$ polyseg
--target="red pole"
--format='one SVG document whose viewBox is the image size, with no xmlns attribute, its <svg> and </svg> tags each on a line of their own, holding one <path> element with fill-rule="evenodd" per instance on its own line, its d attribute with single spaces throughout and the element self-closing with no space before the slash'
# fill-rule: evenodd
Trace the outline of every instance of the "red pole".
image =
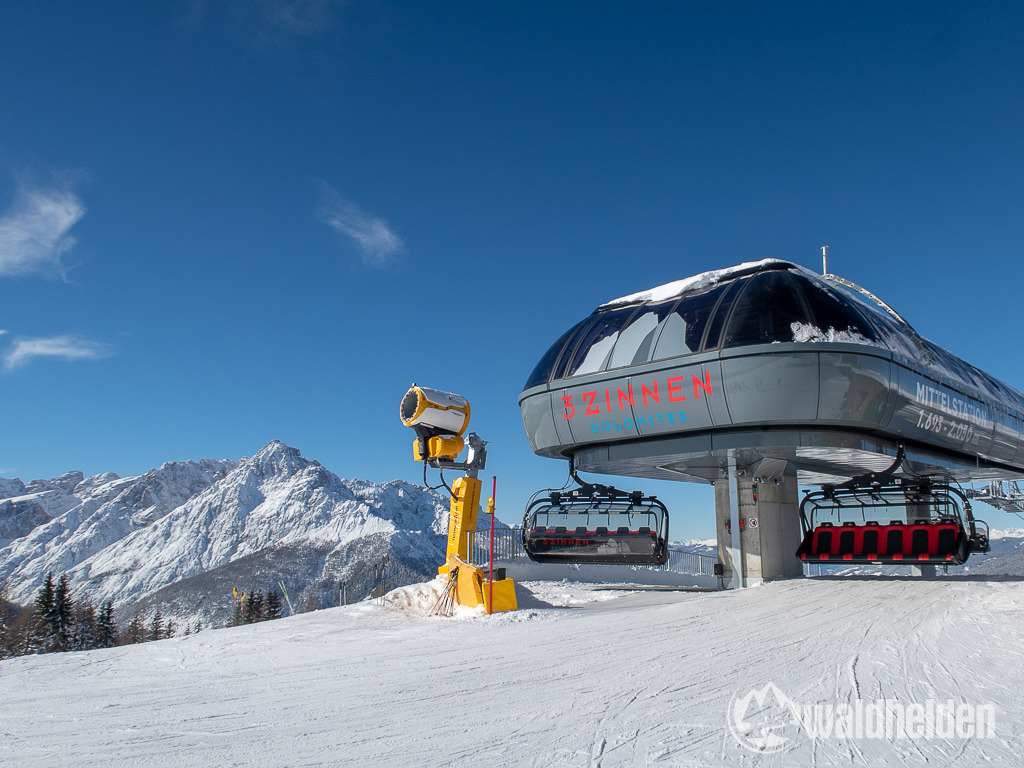
<svg viewBox="0 0 1024 768">
<path fill-rule="evenodd" d="M 488 614 L 491 614 L 493 610 L 493 570 L 494 548 L 494 527 L 495 509 L 494 502 L 496 495 L 496 476 L 493 476 L 492 493 L 492 505 L 490 525 L 490 541 L 489 564 L 489 587 Z"/>
</svg>

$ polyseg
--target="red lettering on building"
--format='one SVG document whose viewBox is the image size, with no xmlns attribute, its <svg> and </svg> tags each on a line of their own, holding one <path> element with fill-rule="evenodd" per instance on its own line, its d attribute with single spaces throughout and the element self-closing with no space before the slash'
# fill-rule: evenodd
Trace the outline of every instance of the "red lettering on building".
<svg viewBox="0 0 1024 768">
<path fill-rule="evenodd" d="M 669 377 L 665 381 L 669 402 L 684 402 L 688 397 L 684 393 L 686 375 L 691 375 L 694 397 L 700 400 L 702 393 L 709 397 L 713 396 L 713 392 L 710 371 L 704 370 L 703 379 L 697 374 L 687 374 Z M 613 406 L 611 387 L 604 389 L 604 398 L 606 411 L 602 411 L 598 398 L 600 390 L 580 393 L 586 406 L 582 415 L 593 416 L 612 412 Z M 661 405 L 660 380 L 656 379 L 648 383 L 640 382 L 640 392 L 643 407 L 649 407 L 653 404 Z M 636 408 L 634 384 L 630 382 L 625 390 L 621 387 L 616 387 L 616 396 L 618 401 L 619 411 L 628 411 L 627 404 L 632 408 Z M 570 419 L 575 418 L 576 410 L 573 401 L 574 395 L 562 396 L 564 409 L 563 418 Z"/>
<path fill-rule="evenodd" d="M 660 404 L 659 386 L 658 381 L 653 381 L 653 390 L 649 389 L 646 384 L 641 383 L 641 387 L 643 402 L 645 408 L 648 404 L 648 395 L 656 403 Z"/>
<path fill-rule="evenodd" d="M 684 379 L 684 376 L 678 376 L 667 379 L 667 385 L 670 402 L 676 402 L 685 401 L 686 397 L 679 394 L 682 390 L 682 386 L 676 383 Z"/>
<path fill-rule="evenodd" d="M 709 397 L 713 396 L 710 379 L 710 372 L 705 370 L 705 380 L 702 382 L 694 373 L 693 378 L 694 397 L 698 399 L 700 398 L 700 389 L 703 389 Z"/>
<path fill-rule="evenodd" d="M 632 383 L 628 384 L 628 395 L 618 388 L 618 398 L 620 410 L 625 410 L 623 403 L 624 398 L 632 407 L 634 404 L 634 396 Z"/>
</svg>

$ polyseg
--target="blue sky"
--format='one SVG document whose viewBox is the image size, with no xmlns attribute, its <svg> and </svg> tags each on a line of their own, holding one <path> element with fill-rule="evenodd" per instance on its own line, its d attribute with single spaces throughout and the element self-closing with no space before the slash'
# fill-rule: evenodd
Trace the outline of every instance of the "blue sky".
<svg viewBox="0 0 1024 768">
<path fill-rule="evenodd" d="M 565 464 L 533 456 L 522 430 L 516 396 L 535 362 L 557 335 L 605 300 L 701 272 L 774 256 L 820 270 L 820 245 L 830 245 L 830 269 L 871 289 L 910 319 L 922 334 L 1018 388 L 1024 387 L 1019 338 L 1024 224 L 1024 7 L 1013 2 L 676 3 L 490 3 L 184 0 L 164 3 L 4 3 L 0 8 L 0 390 L 4 409 L 0 474 L 27 480 L 74 470 L 135 475 L 168 460 L 250 456 L 271 439 L 285 440 L 343 477 L 421 479 L 397 407 L 410 382 L 461 392 L 473 403 L 472 428 L 490 443 L 486 476 L 499 475 L 499 516 L 513 522 L 532 490 L 563 481 Z M 675 509 L 673 535 L 713 535 L 713 492 L 702 485 L 650 484 Z"/>
</svg>

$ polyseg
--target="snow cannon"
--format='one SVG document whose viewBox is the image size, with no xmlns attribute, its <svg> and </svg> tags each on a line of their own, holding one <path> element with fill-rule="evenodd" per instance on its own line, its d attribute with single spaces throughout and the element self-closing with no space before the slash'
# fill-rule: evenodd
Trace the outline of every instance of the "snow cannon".
<svg viewBox="0 0 1024 768">
<path fill-rule="evenodd" d="M 469 551 L 469 533 L 475 530 L 480 506 L 482 485 L 478 476 L 486 462 L 486 442 L 475 433 L 470 432 L 462 439 L 471 417 L 468 399 L 455 393 L 418 386 L 414 383 L 401 400 L 400 413 L 402 424 L 415 429 L 414 460 L 424 462 L 424 483 L 428 466 L 441 470 L 452 469 L 464 471 L 464 476 L 456 478 L 449 488 L 451 499 L 445 564 L 439 567 L 439 574 L 448 574 L 447 595 L 450 591 L 453 602 L 470 607 L 485 606 L 488 612 L 516 610 L 517 604 L 513 581 L 502 574 L 497 580 L 492 573 L 486 575 L 481 567 L 472 563 Z M 467 460 L 457 463 L 456 458 L 468 444 Z M 494 496 L 487 500 L 487 512 L 493 516 Z"/>
<path fill-rule="evenodd" d="M 453 461 L 466 445 L 462 437 L 468 425 L 470 416 L 470 407 L 467 398 L 457 394 L 419 386 L 413 384 L 401 400 L 400 417 L 404 425 L 415 429 L 417 436 L 414 445 L 414 460 L 430 462 L 433 467 L 439 461 Z"/>
</svg>

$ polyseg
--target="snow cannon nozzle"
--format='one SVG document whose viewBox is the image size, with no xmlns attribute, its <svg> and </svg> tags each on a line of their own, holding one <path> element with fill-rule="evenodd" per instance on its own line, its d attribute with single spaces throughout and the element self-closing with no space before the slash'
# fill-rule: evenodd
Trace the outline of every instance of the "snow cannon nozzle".
<svg viewBox="0 0 1024 768">
<path fill-rule="evenodd" d="M 414 385 L 405 393 L 400 406 L 400 417 L 403 424 L 414 429 L 417 437 L 414 443 L 414 459 L 438 468 L 471 469 L 483 469 L 486 444 L 472 433 L 463 438 L 470 419 L 470 407 L 468 399 L 455 393 Z M 470 456 L 464 464 L 454 461 L 466 446 L 469 442 Z"/>
</svg>

